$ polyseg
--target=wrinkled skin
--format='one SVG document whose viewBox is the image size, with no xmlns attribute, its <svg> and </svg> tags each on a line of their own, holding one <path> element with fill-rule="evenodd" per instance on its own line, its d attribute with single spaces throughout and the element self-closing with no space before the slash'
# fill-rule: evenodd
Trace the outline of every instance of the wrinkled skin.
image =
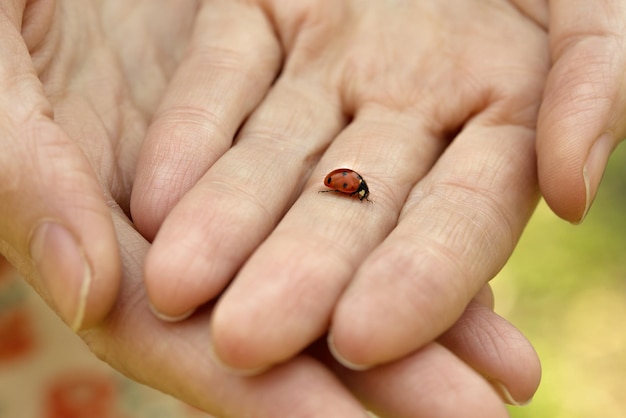
<svg viewBox="0 0 626 418">
<path fill-rule="evenodd" d="M 490 295 L 482 291 L 467 309 L 463 308 L 505 260 L 536 202 L 534 122 L 549 61 L 546 42 L 547 8 L 543 2 L 519 6 L 466 2 L 449 11 L 445 5 L 382 1 L 358 8 L 355 2 L 301 2 L 290 6 L 251 2 L 84 1 L 10 0 L 0 4 L 0 127 L 3 144 L 0 198 L 0 249 L 50 304 L 83 337 L 96 354 L 130 376 L 220 416 L 363 416 L 359 400 L 382 416 L 455 416 L 460 407 L 470 416 L 507 416 L 486 377 L 521 403 L 531 397 L 539 380 L 539 367 L 532 348 L 513 327 L 492 313 Z M 577 132 L 576 120 L 561 122 L 561 132 L 549 131 L 563 115 L 575 113 L 558 94 L 579 80 L 569 71 L 564 78 L 550 74 L 538 130 L 540 180 L 560 186 L 547 198 L 567 220 L 579 220 L 595 190 L 581 196 L 579 173 L 594 132 L 581 133 L 580 143 L 568 148 L 559 134 Z M 321 176 L 340 165 L 351 165 L 367 178 L 374 202 L 370 205 L 317 193 Z M 623 133 L 614 71 L 624 61 L 617 59 L 595 70 L 607 69 L 607 108 L 593 107 L 588 115 L 606 122 L 596 130 Z M 564 24 L 551 41 L 553 57 L 567 57 L 552 69 L 567 68 L 592 50 Z M 162 315 L 179 316 L 216 296 L 242 267 L 216 309 L 209 305 L 183 323 L 167 324 L 152 316 L 142 282 L 144 259 L 147 253 L 145 281 L 153 305 Z M 334 349 L 345 364 L 369 365 L 412 354 L 363 373 L 339 367 L 319 342 L 304 354 L 295 354 L 324 334 L 332 315 Z M 212 352 L 230 367 L 247 369 L 287 361 L 252 379 L 232 374 L 210 359 Z M 569 166 L 541 163 L 555 159 L 562 148 L 573 149 Z M 619 22 L 624 10 L 608 2 L 604 11 Z M 155 244 L 151 247 L 128 219 L 131 209 L 137 229 Z M 563 2 L 551 2 L 552 12 L 564 9 Z M 604 33 L 595 26 L 590 44 Z M 255 349 L 230 350 L 242 342 Z M 423 344 L 448 329 L 438 342 Z"/>
<path fill-rule="evenodd" d="M 196 56 L 182 62 L 142 146 L 131 208 L 138 229 L 154 243 L 146 262 L 146 283 L 151 302 L 164 317 L 181 318 L 227 289 L 217 304 L 211 327 L 215 353 L 229 367 L 251 371 L 289 359 L 330 329 L 330 345 L 339 361 L 358 369 L 402 357 L 435 338 L 458 319 L 468 302 L 506 262 L 538 200 L 535 134 L 538 129 L 539 175 L 548 201 L 566 220 L 580 221 L 598 185 L 585 167 L 586 155 L 603 130 L 625 131 L 614 115 L 625 104 L 617 100 L 624 64 L 624 43 L 609 31 L 625 18 L 621 2 L 605 2 L 605 9 L 557 1 L 543 2 L 306 1 L 294 3 L 260 2 L 209 2 L 200 14 L 203 43 L 190 47 L 209 59 L 200 74 L 195 71 Z M 318 194 L 324 174 L 338 167 L 353 168 L 367 179 L 373 204 L 362 204 L 344 196 Z M 587 86 L 592 82 L 607 84 L 607 107 L 586 108 L 597 93 Z M 605 25 L 606 43 L 600 30 L 587 40 L 575 14 L 590 14 L 589 25 Z M 616 138 L 603 141 L 593 160 L 601 170 Z M 608 79 L 585 80 L 588 71 L 607 72 Z M 548 86 L 538 128 L 536 123 L 546 78 Z M 206 88 L 185 90 L 189 79 Z M 600 57 L 613 57 L 609 67 L 601 66 Z M 581 118 L 593 118 L 592 126 L 580 126 Z M 550 13 L 557 21 L 547 35 Z M 597 58 L 582 66 L 591 53 Z M 565 94 L 581 98 L 574 103 Z"/>
</svg>

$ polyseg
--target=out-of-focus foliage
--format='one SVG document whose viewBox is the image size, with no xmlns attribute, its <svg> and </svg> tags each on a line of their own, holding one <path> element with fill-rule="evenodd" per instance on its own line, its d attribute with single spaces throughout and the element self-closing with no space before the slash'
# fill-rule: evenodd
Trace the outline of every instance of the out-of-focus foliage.
<svg viewBox="0 0 626 418">
<path fill-rule="evenodd" d="M 558 418 L 626 418 L 626 145 L 617 149 L 611 160 L 593 208 L 582 225 L 573 226 L 557 218 L 544 203 L 539 206 L 510 262 L 493 282 L 496 299 L 496 311 L 518 326 L 532 342 L 540 355 L 543 367 L 542 383 L 532 403 L 523 408 L 509 408 L 513 418 L 545 417 Z"/>
</svg>

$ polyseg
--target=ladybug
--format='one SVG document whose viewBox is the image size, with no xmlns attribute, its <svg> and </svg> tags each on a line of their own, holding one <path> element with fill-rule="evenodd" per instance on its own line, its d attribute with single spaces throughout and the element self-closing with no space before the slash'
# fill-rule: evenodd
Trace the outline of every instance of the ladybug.
<svg viewBox="0 0 626 418">
<path fill-rule="evenodd" d="M 324 183 L 325 185 L 333 190 L 324 190 L 319 192 L 334 192 L 332 191 L 353 195 L 357 195 L 362 202 L 363 199 L 368 200 L 369 192 L 368 186 L 362 176 L 353 170 L 345 168 L 340 168 L 332 171 L 325 176 Z"/>
</svg>

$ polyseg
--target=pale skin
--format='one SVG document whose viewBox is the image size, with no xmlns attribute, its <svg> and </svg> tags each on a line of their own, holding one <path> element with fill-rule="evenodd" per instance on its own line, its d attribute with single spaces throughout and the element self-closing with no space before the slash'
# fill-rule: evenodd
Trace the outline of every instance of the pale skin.
<svg viewBox="0 0 626 418">
<path fill-rule="evenodd" d="M 451 210 L 447 224 L 458 225 L 454 230 L 436 230 L 437 223 L 421 226 L 434 227 L 427 233 L 446 242 L 455 241 L 453 234 L 464 231 L 463 243 L 479 242 L 475 258 L 484 262 L 470 270 L 457 293 L 443 304 L 464 300 L 463 306 L 501 264 L 513 244 L 492 255 L 486 238 L 489 232 L 510 227 L 503 220 L 489 217 L 514 205 L 510 213 L 512 225 L 521 229 L 536 199 L 533 159 L 528 157 L 535 152 L 531 151 L 533 131 L 520 120 L 504 118 L 510 126 L 503 127 L 498 119 L 484 132 L 492 139 L 504 137 L 516 151 L 504 150 L 499 155 L 498 141 L 472 142 L 490 116 L 503 116 L 508 104 L 510 113 L 532 125 L 526 114 L 536 113 L 537 103 L 528 98 L 523 112 L 515 113 L 521 105 L 508 97 L 513 93 L 521 95 L 517 77 L 489 77 L 489 73 L 481 73 L 477 86 L 464 86 L 472 91 L 471 97 L 462 97 L 462 88 L 452 92 L 467 101 L 466 103 L 444 103 L 451 98 L 449 90 L 446 96 L 434 90 L 451 88 L 440 67 L 430 77 L 442 77 L 445 81 L 419 92 L 421 85 L 372 85 L 372 76 L 361 71 L 385 72 L 370 64 L 373 55 L 378 66 L 385 56 L 364 44 L 357 48 L 362 37 L 359 29 L 354 32 L 356 40 L 345 43 L 355 47 L 350 64 L 362 72 L 346 70 L 346 59 L 331 59 L 329 65 L 337 67 L 324 69 L 323 62 L 315 62 L 316 54 L 306 57 L 311 50 L 305 47 L 300 53 L 301 62 L 289 47 L 289 29 L 302 30 L 308 26 L 293 26 L 307 20 L 296 20 L 302 15 L 283 7 L 281 19 L 263 19 L 263 16 L 278 16 L 272 5 L 267 5 L 265 15 L 254 2 L 243 8 L 237 2 L 202 3 L 202 7 L 195 2 L 165 10 L 168 2 L 154 6 L 157 2 L 134 3 L 133 10 L 126 10 L 129 4 L 108 2 L 106 10 L 95 9 L 96 22 L 86 17 L 95 18 L 83 10 L 68 20 L 83 23 L 75 26 L 64 26 L 57 22 L 57 28 L 63 27 L 53 38 L 45 29 L 51 26 L 23 19 L 25 1 L 7 1 L 0 5 L 3 35 L 0 37 L 7 48 L 0 49 L 12 52 L 1 60 L 0 81 L 3 86 L 2 115 L 6 154 L 2 160 L 3 189 L 1 190 L 0 219 L 6 220 L 0 226 L 2 251 L 29 279 L 65 320 L 77 329 L 92 329 L 82 334 L 98 354 L 139 380 L 150 383 L 219 415 L 247 416 L 254 411 L 256 416 L 278 416 L 293 411 L 328 416 L 330 410 L 318 409 L 320 405 L 346 413 L 340 416 L 363 413 L 355 399 L 337 380 L 340 376 L 345 384 L 355 381 L 342 373 L 351 373 L 342 369 L 334 375 L 321 362 L 301 356 L 288 361 L 286 364 L 251 380 L 225 373 L 204 356 L 209 350 L 206 321 L 212 312 L 206 312 L 180 324 L 164 324 L 151 317 L 140 285 L 142 258 L 150 247 L 130 226 L 125 214 L 129 212 L 130 188 L 134 181 L 135 158 L 146 128 L 149 125 L 146 147 L 142 150 L 142 165 L 139 168 L 147 183 L 135 185 L 148 191 L 152 185 L 150 166 L 160 167 L 158 170 L 172 169 L 172 183 L 161 184 L 163 195 L 133 196 L 133 214 L 141 230 L 149 238 L 153 237 L 168 213 L 174 220 L 168 219 L 161 231 L 175 229 L 176 214 L 184 231 L 191 224 L 182 217 L 186 206 L 198 228 L 204 228 L 202 218 L 208 213 L 202 188 L 213 185 L 214 188 L 221 182 L 202 182 L 213 170 L 233 182 L 231 190 L 236 190 L 240 174 L 262 183 L 240 189 L 238 204 L 229 215 L 240 216 L 245 201 L 259 205 L 285 206 L 280 213 L 270 211 L 260 221 L 258 216 L 252 216 L 253 228 L 247 228 L 246 242 L 241 241 L 232 260 L 219 268 L 232 269 L 234 264 L 243 264 L 247 256 L 241 256 L 247 242 L 266 227 L 267 233 L 273 229 L 272 220 L 277 222 L 289 202 L 298 200 L 290 211 L 308 209 L 298 221 L 319 231 L 313 221 L 329 222 L 330 226 L 321 232 L 330 233 L 326 242 L 344 244 L 357 241 L 350 263 L 327 263 L 322 258 L 319 265 L 330 270 L 323 270 L 324 277 L 331 274 L 345 275 L 344 271 L 330 272 L 331 267 L 338 270 L 354 268 L 356 275 L 316 290 L 330 293 L 338 300 L 342 288 L 352 283 L 334 313 L 317 306 L 302 308 L 317 309 L 303 333 L 290 336 L 285 340 L 288 352 L 307 344 L 304 341 L 319 333 L 319 322 L 335 315 L 333 323 L 337 351 L 349 362 L 364 365 L 385 361 L 390 352 L 406 353 L 409 347 L 422 345 L 426 334 L 438 334 L 459 316 L 463 308 L 454 307 L 416 335 L 411 327 L 404 329 L 410 336 L 407 343 L 391 332 L 390 339 L 369 337 L 367 343 L 389 342 L 390 348 L 373 345 L 363 362 L 362 354 L 341 343 L 342 333 L 337 330 L 342 309 L 353 317 L 344 321 L 377 319 L 378 311 L 366 312 L 366 317 L 362 317 L 362 310 L 342 308 L 361 293 L 368 306 L 374 307 L 363 273 L 356 272 L 357 267 L 364 272 L 368 253 L 394 237 L 376 228 L 385 227 L 390 231 L 395 223 L 393 220 L 395 210 L 396 218 L 416 213 L 398 207 L 402 194 L 419 196 L 419 186 L 430 192 L 439 178 L 444 185 L 453 181 L 446 181 L 445 169 L 448 164 L 460 170 L 465 166 L 467 172 L 449 172 L 463 179 L 459 186 L 470 186 L 467 191 L 485 191 L 495 199 L 492 202 L 480 197 L 485 195 L 467 193 L 466 199 L 457 199 L 458 195 L 444 196 L 449 203 L 463 202 L 461 210 Z M 605 7 L 599 8 L 605 17 L 597 16 L 598 10 L 586 10 L 583 2 L 551 2 L 551 15 L 563 15 L 562 26 L 558 31 L 551 28 L 552 56 L 564 59 L 556 62 L 548 78 L 547 89 L 538 121 L 539 179 L 546 197 L 556 212 L 570 221 L 578 221 L 585 213 L 601 176 L 591 173 L 601 172 L 609 151 L 624 132 L 623 122 L 616 115 L 624 114 L 624 104 L 619 100 L 624 51 L 620 47 L 616 22 L 624 22 L 623 6 L 618 1 L 602 3 Z M 500 354 L 497 350 L 459 350 L 459 344 L 451 344 L 448 338 L 440 340 L 448 344 L 449 350 L 465 362 L 464 364 L 451 354 L 438 364 L 432 349 L 419 351 L 400 362 L 354 375 L 363 387 L 357 389 L 363 399 L 383 416 L 414 416 L 433 411 L 418 402 L 415 406 L 408 399 L 413 399 L 416 384 L 406 385 L 402 379 L 411 379 L 428 369 L 415 369 L 402 362 L 412 362 L 414 367 L 441 364 L 436 370 L 439 376 L 448 376 L 450 381 L 465 382 L 478 393 L 463 399 L 475 409 L 467 408 L 468 411 L 476 410 L 475 416 L 505 416 L 492 391 L 474 370 L 488 376 L 496 376 L 519 402 L 529 399 L 538 381 L 538 366 L 532 351 L 519 337 L 507 340 L 513 334 L 508 323 L 503 327 L 489 309 L 485 316 L 501 340 L 492 338 L 494 341 L 503 341 L 505 349 Z M 313 193 L 320 189 L 324 173 L 338 167 L 334 163 L 368 164 L 372 169 L 367 171 L 357 170 L 366 177 L 372 191 L 376 188 L 380 198 L 371 195 L 374 209 L 353 208 L 359 203 L 348 200 L 315 200 L 332 196 Z M 176 286 L 188 295 L 176 293 L 169 303 L 160 295 L 169 291 L 162 280 L 152 274 L 146 276 L 152 302 L 160 312 L 175 317 L 201 304 L 194 293 L 204 291 L 200 299 L 206 300 L 219 291 L 220 280 L 205 281 L 207 267 L 213 267 L 210 263 L 204 267 L 204 285 L 188 274 L 180 274 L 181 266 L 175 280 L 185 279 L 184 286 Z M 289 323 L 277 327 L 275 334 L 258 346 L 259 352 L 235 353 L 235 359 L 219 352 L 241 338 L 241 332 L 253 327 L 251 323 L 229 331 L 222 324 L 221 330 L 219 316 L 213 322 L 213 337 L 220 337 L 214 344 L 223 362 L 241 369 L 272 364 L 276 359 L 266 355 L 275 342 L 271 339 L 288 329 Z M 62 244 L 57 246 L 66 260 L 78 260 L 79 267 L 71 263 L 44 261 L 48 278 L 36 274 L 28 244 L 35 227 L 43 218 L 55 220 L 71 232 L 68 234 L 58 233 L 58 227 L 49 244 Z M 377 141 L 388 140 L 384 152 L 399 152 L 400 139 L 407 139 L 407 145 L 427 151 L 416 172 L 409 173 L 409 167 L 384 167 L 378 164 L 385 154 L 361 141 L 349 140 L 358 136 L 354 126 L 362 122 L 363 132 L 376 132 Z M 493 92 L 501 92 L 500 102 L 484 102 L 492 105 L 483 108 L 440 158 L 439 154 L 448 143 L 437 137 L 472 113 L 475 97 L 484 89 L 484 81 L 492 84 Z M 205 239 L 202 248 L 193 243 L 182 241 L 178 247 L 187 251 L 167 251 L 164 232 L 160 232 L 156 242 L 166 246 L 160 249 L 155 244 L 145 268 L 159 271 L 153 260 L 158 260 L 158 250 L 173 270 L 177 262 L 183 267 L 198 268 L 187 264 L 185 256 L 202 254 L 199 250 L 210 250 Z M 518 27 L 525 34 L 529 30 L 531 43 L 549 23 L 546 3 L 520 5 L 527 15 L 518 15 L 525 22 L 518 26 L 508 20 L 507 30 Z M 269 155 L 291 157 L 300 150 L 300 160 L 293 161 L 286 158 L 269 164 L 269 168 L 244 165 L 246 152 L 258 159 L 263 149 L 248 146 L 268 142 L 279 150 Z M 587 183 L 590 191 L 586 193 L 582 171 L 592 144 L 600 132 L 614 132 L 613 139 L 594 154 L 598 170 L 588 170 Z M 299 38 L 305 43 L 318 44 L 344 58 L 351 48 L 343 49 L 326 41 L 324 30 Z M 244 147 L 242 161 L 237 164 L 229 148 L 235 132 L 246 115 L 254 110 L 238 141 Z M 84 305 L 77 303 L 81 288 L 73 278 L 84 275 L 85 269 L 80 260 L 87 260 L 93 278 Z M 288 50 L 292 66 L 265 97 L 266 92 L 277 72 L 277 56 Z M 468 393 L 458 387 L 456 392 L 446 385 L 447 392 L 424 393 L 425 402 L 434 400 L 428 396 L 439 395 L 437 406 L 443 407 L 447 396 L 455 399 Z M 85 48 L 91 42 L 102 47 L 97 29 L 103 29 L 105 38 L 116 47 L 113 54 L 110 50 L 101 50 L 102 54 L 91 54 L 92 49 Z M 546 55 L 532 55 L 533 63 L 514 62 L 516 70 L 529 66 L 536 69 L 537 61 L 548 70 Z M 588 61 L 585 54 L 596 53 L 599 47 L 608 48 L 607 55 L 615 59 L 609 62 L 600 60 Z M 405 397 L 384 390 L 393 386 L 380 379 L 386 377 L 404 388 L 411 387 Z M 430 112 L 427 105 L 416 110 L 413 101 L 404 102 L 408 93 L 418 91 L 420 102 L 431 100 Z M 439 205 L 409 223 L 446 216 Z M 565 118 L 564 116 L 577 114 L 577 110 L 585 110 L 586 121 L 600 121 L 593 130 L 576 118 Z M 156 158 L 159 143 L 167 150 L 168 143 L 177 145 L 178 153 L 165 153 L 165 161 Z M 495 41 L 487 46 L 493 48 L 501 41 L 501 35 L 482 35 L 480 31 L 489 27 L 479 23 L 473 27 L 482 36 Z M 303 379 L 297 377 L 306 376 L 306 389 L 317 396 L 299 404 L 292 401 L 302 397 Z M 284 317 L 284 307 L 261 293 L 260 307 L 283 308 L 281 320 Z M 242 313 L 226 309 L 234 303 L 224 299 L 221 308 L 223 319 Z M 290 77 L 304 76 L 291 95 L 299 100 L 284 99 L 289 95 Z M 91 328 L 108 314 L 121 287 L 120 303 L 116 305 L 111 316 L 98 328 Z M 569 15 L 577 10 L 591 27 L 583 26 L 584 31 L 578 38 L 572 35 L 581 28 L 579 17 Z M 305 165 L 312 171 L 311 175 L 285 175 L 286 172 Z M 29 16 L 46 16 L 32 11 L 39 7 L 45 9 L 46 1 L 33 1 L 28 4 L 32 13 Z M 355 83 L 336 83 L 336 72 L 350 75 Z M 535 96 L 534 100 L 539 100 L 541 88 L 532 84 L 524 95 Z M 415 70 L 412 54 L 401 56 L 402 62 L 408 57 L 406 76 Z M 565 100 L 567 92 L 578 91 L 587 101 Z M 241 217 L 222 223 L 221 228 L 242 226 Z M 195 46 L 190 48 L 187 57 L 181 64 L 178 53 L 187 44 Z M 175 159 L 186 154 L 184 172 L 181 176 L 175 169 L 181 165 Z M 214 74 L 206 76 L 219 50 L 226 53 L 218 58 Z M 384 107 L 378 95 L 399 95 Z M 291 143 L 290 138 L 307 135 L 309 141 L 321 142 Z M 62 2 L 70 8 L 92 5 L 86 2 Z M 401 315 L 407 302 L 390 301 Z M 87 29 L 96 39 L 79 34 L 69 29 Z M 599 79 L 575 77 L 579 74 L 606 74 Z M 211 196 L 219 199 L 233 198 L 227 190 Z M 344 131 L 346 116 L 357 116 L 348 130 Z M 416 157 L 409 152 L 401 152 L 401 160 L 405 165 L 410 157 Z M 279 166 L 279 177 L 261 173 Z M 75 239 L 79 244 L 81 251 L 72 250 L 67 243 Z M 581 103 L 602 102 L 605 106 L 587 106 L 585 109 L 580 109 Z M 192 142 L 192 152 L 185 149 L 189 144 L 179 139 L 202 138 Z M 423 305 L 424 314 L 436 316 L 438 311 Z M 493 65 L 510 65 L 512 62 L 497 57 Z M 331 258 L 341 253 L 341 246 L 326 252 Z M 226 295 L 232 300 L 241 296 L 243 301 L 250 297 L 232 292 Z M 463 332 L 476 331 L 455 327 L 450 332 L 461 331 L 458 341 L 463 340 Z M 396 69 L 398 57 L 391 56 L 389 71 Z M 486 66 L 495 57 L 483 55 L 483 60 L 477 63 Z M 512 179 L 501 196 L 496 187 Z M 248 264 L 262 262 L 263 255 L 255 255 Z M 425 280 L 417 275 L 406 283 L 422 283 Z M 194 33 L 187 32 L 194 20 L 199 22 Z M 415 179 L 415 185 L 401 176 L 425 176 Z M 447 15 L 442 21 L 454 29 L 453 21 Z M 340 85 L 343 93 L 338 104 L 336 88 Z M 288 300 L 298 301 L 298 293 L 289 293 Z M 284 26 L 281 31 L 268 31 L 272 25 Z M 312 103 L 312 109 L 301 109 L 302 102 Z M 245 75 L 251 72 L 256 76 L 247 84 Z M 398 31 L 405 26 L 388 24 L 389 28 Z M 302 182 L 285 188 L 283 181 Z M 279 33 L 285 36 L 278 41 L 269 34 Z M 303 164 L 305 153 L 313 153 L 313 160 L 306 160 Z M 521 179 L 516 179 L 511 172 L 518 168 Z M 307 211 L 323 205 L 324 212 Z M 604 89 L 587 88 L 601 82 Z M 194 194 L 200 207 L 193 211 Z M 115 249 L 119 240 L 122 260 Z M 429 284 L 414 286 L 422 292 Z M 356 234 L 372 233 L 363 240 Z M 515 197 L 511 191 L 518 187 L 520 195 Z M 307 252 L 307 258 L 320 256 L 316 253 Z M 247 66 L 236 58 L 247 57 Z M 416 119 L 412 112 L 426 112 Z M 225 274 L 219 271 L 208 275 L 214 277 Z M 142 214 L 141 204 L 151 209 Z M 214 18 L 211 25 L 205 25 L 207 18 Z M 277 288 L 282 297 L 286 286 Z M 372 329 L 386 336 L 387 330 Z M 119 272 L 122 271 L 124 280 L 119 284 Z M 303 92 L 313 93 L 306 101 Z M 465 13 L 465 19 L 471 21 L 472 14 Z M 516 352 L 515 358 L 507 357 L 507 353 Z M 335 233 L 350 240 L 336 239 Z M 58 43 L 66 45 L 61 54 Z M 52 109 L 55 113 L 54 123 L 50 118 Z M 462 193 L 463 187 L 449 191 Z M 391 301 L 394 294 L 383 293 Z M 102 200 L 102 187 L 108 199 Z M 297 219 L 297 213 L 284 219 Z M 312 302 L 320 295 L 310 294 Z M 485 155 L 485 148 L 496 147 Z M 324 151 L 319 163 L 317 153 Z M 261 249 L 273 247 L 266 242 Z M 257 291 L 259 286 L 247 279 Z M 220 20 L 220 16 L 230 17 L 231 20 Z M 306 121 L 309 116 L 308 127 L 297 116 Z M 484 216 L 472 218 L 472 212 Z M 489 326 L 477 328 L 483 333 Z M 345 161 L 346 156 L 352 156 L 353 161 Z M 70 278 L 69 285 L 60 278 Z M 321 98 L 313 94 L 322 90 Z M 238 317 L 244 321 L 249 313 Z M 81 200 L 76 199 L 76 192 L 80 192 Z M 411 198 L 416 204 L 423 199 Z M 358 227 L 350 227 L 350 222 L 357 223 Z M 352 11 L 348 1 L 345 10 Z M 116 223 L 117 239 L 112 225 Z M 361 20 L 355 22 L 357 29 L 360 27 Z M 168 19 L 164 25 L 158 19 Z M 109 23 L 102 28 L 97 23 Z M 512 46 L 520 34 L 513 37 Z M 259 193 L 259 199 L 249 199 Z M 447 45 L 454 45 L 452 37 Z M 436 166 L 428 166 L 438 159 Z M 250 337 L 258 338 L 256 331 Z M 404 115 L 405 108 L 412 111 Z M 598 42 L 607 39 L 615 42 Z M 32 60 L 27 49 L 33 52 Z M 179 112 L 171 112 L 170 109 L 179 109 Z M 293 118 L 284 116 L 287 111 Z M 571 144 L 572 137 L 579 139 Z M 303 145 L 313 145 L 313 150 Z M 503 345 L 493 345 L 500 350 Z M 514 227 L 512 234 L 519 233 Z M 214 225 L 221 223 L 209 220 Z"/>
<path fill-rule="evenodd" d="M 165 317 L 180 318 L 225 291 L 217 303 L 210 328 L 216 356 L 229 368 L 255 371 L 286 360 L 329 331 L 329 342 L 337 359 L 356 370 L 398 359 L 434 339 L 455 322 L 469 301 L 506 262 L 538 200 L 538 183 L 555 213 L 572 222 L 581 222 L 593 199 L 608 156 L 625 131 L 624 92 L 626 7 L 623 2 L 519 1 L 377 1 L 308 1 L 300 2 L 209 2 L 199 11 L 201 41 L 189 47 L 208 58 L 198 74 L 193 55 L 178 68 L 142 147 L 131 205 L 136 226 L 153 244 L 146 261 L 146 286 L 155 310 Z M 353 168 L 368 181 L 372 205 L 333 194 L 319 194 L 325 174 L 338 167 Z M 184 90 L 190 79 L 199 87 L 193 91 Z"/>
<path fill-rule="evenodd" d="M 530 399 L 538 384 L 540 369 L 533 348 L 514 327 L 493 313 L 493 298 L 487 286 L 480 291 L 456 323 L 436 341 L 400 360 L 360 373 L 341 367 L 329 353 L 323 341 L 255 378 L 235 375 L 213 361 L 209 328 L 213 313 L 210 305 L 186 321 L 174 324 L 161 321 L 152 314 L 142 281 L 145 257 L 151 246 L 134 228 L 128 217 L 137 156 L 145 136 L 158 134 L 159 108 L 167 108 L 174 91 L 198 92 L 196 78 L 183 87 L 179 74 L 184 68 L 203 74 L 206 70 L 204 50 L 191 48 L 186 59 L 197 55 L 198 62 L 180 61 L 185 47 L 206 39 L 205 34 L 189 31 L 196 21 L 200 28 L 204 14 L 197 3 L 105 1 L 64 0 L 59 2 L 13 0 L 0 2 L 0 139 L 3 151 L 0 155 L 0 248 L 3 254 L 68 324 L 81 335 L 96 355 L 135 379 L 172 394 L 219 417 L 333 416 L 364 417 L 364 404 L 382 417 L 455 416 L 461 407 L 468 417 L 507 416 L 499 395 L 514 403 Z"/>
</svg>

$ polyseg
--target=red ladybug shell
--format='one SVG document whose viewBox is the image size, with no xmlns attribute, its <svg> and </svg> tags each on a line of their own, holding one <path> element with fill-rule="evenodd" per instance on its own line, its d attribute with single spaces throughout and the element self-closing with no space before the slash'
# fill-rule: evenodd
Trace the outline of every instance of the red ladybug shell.
<svg viewBox="0 0 626 418">
<path fill-rule="evenodd" d="M 369 192 L 368 186 L 362 177 L 356 172 L 350 169 L 345 168 L 341 168 L 332 171 L 325 176 L 324 184 L 333 190 L 328 190 L 324 192 L 334 191 L 344 193 L 351 195 L 358 195 L 360 200 L 368 200 Z"/>
</svg>

